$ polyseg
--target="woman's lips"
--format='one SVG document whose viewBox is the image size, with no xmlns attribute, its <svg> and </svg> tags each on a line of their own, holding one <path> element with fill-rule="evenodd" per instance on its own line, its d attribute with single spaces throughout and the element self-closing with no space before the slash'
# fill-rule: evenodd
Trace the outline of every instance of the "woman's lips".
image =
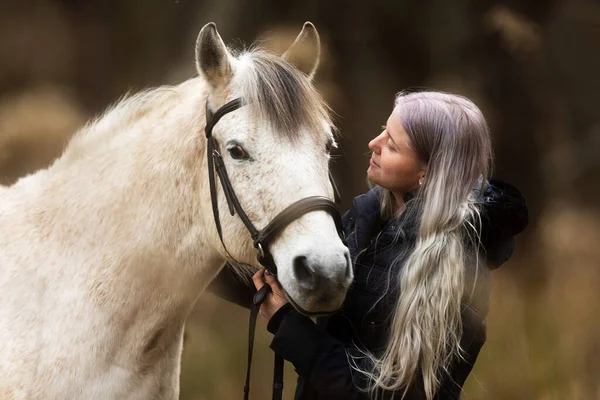
<svg viewBox="0 0 600 400">
<path fill-rule="evenodd" d="M 370 160 L 370 166 L 373 167 L 379 167 L 379 165 L 374 162 L 372 158 Z"/>
</svg>

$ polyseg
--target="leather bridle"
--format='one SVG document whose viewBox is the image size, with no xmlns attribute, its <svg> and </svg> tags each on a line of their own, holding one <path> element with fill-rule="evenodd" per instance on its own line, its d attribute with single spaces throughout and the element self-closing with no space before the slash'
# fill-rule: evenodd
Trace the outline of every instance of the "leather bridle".
<svg viewBox="0 0 600 400">
<path fill-rule="evenodd" d="M 237 213 L 251 235 L 254 246 L 257 250 L 257 260 L 262 265 L 273 275 L 277 275 L 277 267 L 270 252 L 270 245 L 275 237 L 285 229 L 289 224 L 307 213 L 318 210 L 328 212 L 333 218 L 339 235 L 344 242 L 344 232 L 339 211 L 333 202 L 324 196 L 313 196 L 302 199 L 293 203 L 282 211 L 262 229 L 258 230 L 244 211 L 231 184 L 224 162 L 219 150 L 219 146 L 213 135 L 213 129 L 223 116 L 238 109 L 244 105 L 242 99 L 238 98 L 225 104 L 213 113 L 206 101 L 206 122 L 205 133 L 207 140 L 207 153 L 210 193 L 214 219 L 220 240 L 226 252 L 234 260 L 225 245 L 220 221 L 216 188 L 215 171 L 219 177 L 227 202 L 229 211 L 232 216 Z M 249 336 L 248 359 L 244 400 L 248 400 L 249 392 L 250 370 L 252 358 L 255 325 L 260 305 L 264 300 L 270 288 L 266 283 L 255 295 L 253 301 L 254 305 L 251 310 Z M 281 399 L 283 387 L 283 359 L 275 353 L 275 361 L 273 387 L 273 399 Z M 339 204 L 340 198 L 339 192 L 330 174 L 328 175 L 334 190 L 335 201 Z M 302 314 L 313 314 L 299 308 L 297 304 L 291 302 Z"/>
</svg>

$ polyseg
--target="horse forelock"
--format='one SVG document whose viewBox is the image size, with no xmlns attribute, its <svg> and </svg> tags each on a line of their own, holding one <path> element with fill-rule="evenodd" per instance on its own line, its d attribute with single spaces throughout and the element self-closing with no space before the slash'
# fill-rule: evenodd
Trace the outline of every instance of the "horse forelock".
<svg viewBox="0 0 600 400">
<path fill-rule="evenodd" d="M 306 130 L 318 137 L 325 135 L 325 129 L 333 125 L 327 105 L 306 76 L 279 56 L 259 50 L 252 50 L 242 53 L 238 58 L 240 67 L 235 79 L 238 83 L 241 95 L 252 110 L 252 114 L 269 123 L 275 131 L 287 139 L 294 140 Z"/>
</svg>

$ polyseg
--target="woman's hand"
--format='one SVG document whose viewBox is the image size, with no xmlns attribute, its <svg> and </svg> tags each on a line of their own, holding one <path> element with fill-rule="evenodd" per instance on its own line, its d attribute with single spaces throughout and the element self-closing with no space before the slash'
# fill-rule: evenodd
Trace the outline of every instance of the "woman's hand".
<svg viewBox="0 0 600 400">
<path fill-rule="evenodd" d="M 288 303 L 285 293 L 279 282 L 277 280 L 275 276 L 271 274 L 263 268 L 261 268 L 252 277 L 253 282 L 257 290 L 259 290 L 265 285 L 264 281 L 271 287 L 271 291 L 267 295 L 260 307 L 260 314 L 264 320 L 268 323 L 272 316 L 283 306 Z"/>
</svg>

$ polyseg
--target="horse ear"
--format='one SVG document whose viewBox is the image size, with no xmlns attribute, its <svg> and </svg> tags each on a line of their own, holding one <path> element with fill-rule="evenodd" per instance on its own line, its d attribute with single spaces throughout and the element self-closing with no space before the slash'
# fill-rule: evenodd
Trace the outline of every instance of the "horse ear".
<svg viewBox="0 0 600 400">
<path fill-rule="evenodd" d="M 312 79 L 318 67 L 320 56 L 320 40 L 319 35 L 314 25 L 310 22 L 305 22 L 301 31 L 295 40 L 282 57 L 291 64 L 295 66 L 307 75 L 308 75 L 309 79 Z"/>
<path fill-rule="evenodd" d="M 199 73 L 214 87 L 221 87 L 227 84 L 233 75 L 233 70 L 229 53 L 221 37 L 217 31 L 216 24 L 212 22 L 207 24 L 201 29 L 196 42 L 196 66 Z"/>
</svg>

